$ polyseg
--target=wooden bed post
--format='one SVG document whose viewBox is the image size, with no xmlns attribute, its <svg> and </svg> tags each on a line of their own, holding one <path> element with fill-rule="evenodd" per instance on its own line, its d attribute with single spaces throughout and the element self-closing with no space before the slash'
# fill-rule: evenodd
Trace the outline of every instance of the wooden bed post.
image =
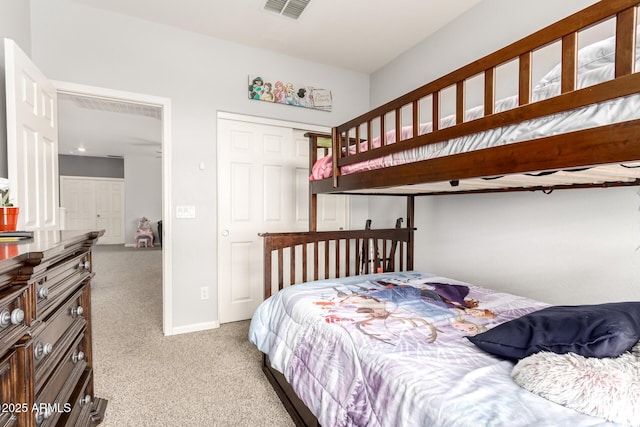
<svg viewBox="0 0 640 427">
<path fill-rule="evenodd" d="M 332 152 L 333 182 L 333 186 L 336 187 L 338 186 L 338 176 L 340 172 L 338 165 L 338 160 L 341 155 L 341 146 L 340 135 L 337 128 L 333 126 L 332 131 Z M 347 143 L 347 145 L 347 151 L 349 148 Z"/>
<path fill-rule="evenodd" d="M 410 230 L 409 239 L 407 243 L 407 265 L 406 267 L 408 271 L 413 270 L 414 266 L 414 233 L 413 229 L 415 229 L 414 218 L 414 210 L 415 196 L 409 195 L 407 198 L 407 228 Z"/>
<path fill-rule="evenodd" d="M 263 239 L 263 253 L 264 259 L 263 268 L 263 272 L 264 300 L 270 297 L 272 293 L 272 238 L 266 233 L 261 233 L 260 235 Z"/>
<path fill-rule="evenodd" d="M 311 181 L 309 181 L 309 231 L 317 231 L 317 194 L 312 193 Z M 310 141 L 309 146 L 310 151 L 309 156 L 309 173 L 311 173 L 314 165 L 316 163 L 318 154 L 317 139 L 317 135 L 310 134 L 309 137 Z"/>
<path fill-rule="evenodd" d="M 317 195 L 312 192 L 311 180 L 309 180 L 309 219 L 309 231 L 317 231 Z M 312 174 L 313 167 L 318 159 L 318 134 L 308 133 L 304 135 L 309 138 L 309 174 Z"/>
<path fill-rule="evenodd" d="M 310 193 L 309 200 L 309 231 L 317 231 L 317 194 Z"/>
</svg>

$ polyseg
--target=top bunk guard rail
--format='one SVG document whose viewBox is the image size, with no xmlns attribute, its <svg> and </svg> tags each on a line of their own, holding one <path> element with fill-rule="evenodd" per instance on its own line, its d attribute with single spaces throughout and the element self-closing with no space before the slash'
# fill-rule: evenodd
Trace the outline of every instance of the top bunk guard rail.
<svg viewBox="0 0 640 427">
<path fill-rule="evenodd" d="M 402 219 L 397 219 L 396 228 L 384 229 L 370 229 L 370 219 L 364 230 L 278 233 L 262 233 L 264 248 L 264 298 L 268 298 L 272 293 L 289 285 L 315 280 L 335 278 L 379 272 L 413 270 L 413 238 L 414 228 L 401 226 Z"/>
<path fill-rule="evenodd" d="M 353 190 L 394 185 L 404 185 L 453 179 L 450 171 L 444 172 L 435 171 L 428 173 L 412 170 L 407 177 L 402 171 L 394 183 L 389 181 L 390 176 L 375 170 L 357 173 L 361 178 L 346 175 L 340 176 L 340 167 L 431 144 L 609 100 L 640 92 L 640 73 L 634 73 L 637 14 L 638 0 L 603 0 L 533 34 L 341 125 L 332 129 L 333 178 L 312 182 L 312 194 Z M 529 145 L 526 149 L 535 156 L 525 165 L 514 159 L 515 151 L 510 148 L 497 158 L 498 166 L 484 163 L 495 163 L 493 158 L 474 157 L 477 153 L 469 152 L 448 157 L 462 156 L 460 167 L 462 173 L 454 179 L 508 174 L 550 169 L 548 158 L 562 154 L 563 158 L 558 167 L 575 167 L 627 161 L 640 159 L 640 143 L 638 137 L 640 130 L 640 120 L 633 120 L 623 124 L 602 126 L 599 136 L 604 136 L 616 131 L 615 149 L 607 148 L 587 157 L 577 153 L 578 149 L 570 149 L 562 153 L 565 145 L 576 138 L 577 131 L 549 140 L 543 137 L 544 149 L 539 140 L 524 141 Z M 616 21 L 615 40 L 615 79 L 576 90 L 578 59 L 577 38 L 578 32 L 613 17 Z M 562 42 L 560 95 L 533 102 L 530 97 L 532 86 L 532 57 L 534 51 L 558 41 Z M 519 63 L 518 72 L 518 107 L 495 113 L 495 73 L 499 66 L 517 59 Z M 464 122 L 465 81 L 479 75 L 484 77 L 484 116 Z M 440 129 L 440 94 L 444 89 L 455 87 L 455 125 Z M 434 126 L 431 132 L 420 134 L 419 102 L 430 95 L 432 99 L 432 117 L 428 118 Z M 406 107 L 411 107 L 411 135 L 403 139 L 401 135 L 401 110 Z M 395 143 L 387 144 L 385 118 L 395 116 Z M 379 125 L 380 146 L 375 148 L 371 143 L 375 125 Z M 540 151 L 550 152 L 541 159 L 536 158 Z M 593 142 L 594 137 L 589 137 L 595 147 L 603 141 Z M 360 146 L 363 141 L 368 141 L 365 149 Z M 366 137 L 361 134 L 361 128 L 366 129 Z M 590 149 L 588 144 L 579 150 Z"/>
</svg>

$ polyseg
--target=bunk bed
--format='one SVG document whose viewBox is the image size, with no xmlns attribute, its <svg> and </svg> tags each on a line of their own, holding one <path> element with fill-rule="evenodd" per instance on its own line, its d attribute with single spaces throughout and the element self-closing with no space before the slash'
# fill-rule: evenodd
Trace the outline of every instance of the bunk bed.
<svg viewBox="0 0 640 427">
<path fill-rule="evenodd" d="M 640 425 L 640 409 L 636 403 L 627 403 L 626 410 L 610 412 L 626 400 L 610 390 L 591 409 L 535 388 L 527 379 L 561 366 L 563 375 L 583 362 L 565 359 L 577 353 L 589 363 L 632 360 L 625 378 L 636 378 L 640 370 L 640 304 L 558 307 L 413 270 L 414 201 L 416 196 L 483 192 L 526 191 L 640 185 L 640 77 L 636 44 L 638 0 L 602 0 L 523 39 L 334 128 L 331 135 L 310 134 L 310 214 L 309 233 L 264 233 L 264 302 L 251 320 L 250 340 L 264 353 L 263 370 L 297 425 L 585 425 Z M 543 343 L 518 354 L 495 352 L 495 335 L 511 327 L 531 328 L 537 316 L 550 313 L 563 321 L 590 316 L 603 309 L 609 319 L 614 311 L 630 322 L 631 337 L 613 353 L 604 353 L 581 342 L 584 325 L 577 325 L 574 347 L 558 349 Z M 316 226 L 317 194 L 353 194 L 406 196 L 406 218 L 391 229 L 319 232 Z M 540 80 L 533 79 L 534 53 L 553 43 L 561 43 L 560 63 Z M 517 95 L 496 100 L 496 69 L 512 61 L 517 62 Z M 611 18 L 615 21 L 615 37 L 578 49 L 579 32 Z M 466 105 L 468 81 L 479 77 L 483 83 L 482 106 L 470 108 Z M 442 95 L 453 87 L 456 113 L 448 117 L 440 112 Z M 553 362 L 532 375 L 532 369 L 541 367 L 540 355 Z M 638 392 L 638 382 L 624 386 Z"/>
<path fill-rule="evenodd" d="M 438 194 L 444 192 L 483 191 L 530 188 L 558 188 L 595 185 L 637 185 L 638 174 L 610 166 L 639 160 L 637 97 L 640 86 L 640 75 L 636 74 L 636 14 L 634 2 L 602 1 L 587 9 L 571 16 L 333 129 L 328 148 L 324 135 L 311 135 L 320 150 L 330 151 L 330 157 L 323 158 L 322 173 L 312 166 L 314 179 L 311 183 L 311 193 Z M 577 35 L 580 30 L 617 15 L 616 37 L 577 51 Z M 554 42 L 562 44 L 561 64 L 538 82 L 532 81 L 534 52 Z M 496 101 L 496 68 L 515 60 L 518 65 L 518 95 Z M 467 82 L 479 76 L 484 81 L 484 102 L 476 108 L 465 108 Z M 443 117 L 440 112 L 441 93 L 455 87 L 455 115 Z M 583 169 L 580 174 L 566 176 L 563 170 Z M 421 117 L 424 104 L 430 104 L 429 117 Z M 545 172 L 545 178 L 537 180 L 528 174 Z M 609 115 L 597 114 L 598 106 L 609 110 Z M 312 162 L 316 163 L 318 151 L 312 150 Z M 560 171 L 554 180 L 550 171 Z M 350 173 L 341 173 L 346 169 L 356 169 Z"/>
</svg>

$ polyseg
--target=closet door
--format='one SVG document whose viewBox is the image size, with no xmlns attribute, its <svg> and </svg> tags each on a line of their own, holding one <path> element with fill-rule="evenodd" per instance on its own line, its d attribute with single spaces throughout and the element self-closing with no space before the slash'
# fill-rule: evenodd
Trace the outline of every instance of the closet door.
<svg viewBox="0 0 640 427">
<path fill-rule="evenodd" d="M 224 119 L 218 119 L 218 219 L 219 223 L 218 254 L 219 322 L 223 323 L 249 319 L 262 300 L 262 241 L 258 233 L 269 231 L 303 230 L 307 222 L 297 214 L 303 210 L 296 186 L 296 171 L 300 166 L 304 167 L 304 158 L 299 160 L 293 143 L 293 129 Z"/>
<path fill-rule="evenodd" d="M 96 217 L 96 225 L 98 229 L 104 229 L 105 233 L 98 242 L 104 244 L 124 244 L 125 240 L 124 213 L 124 181 L 120 179 L 97 179 L 95 183 Z"/>
<path fill-rule="evenodd" d="M 66 211 L 66 229 L 105 229 L 105 234 L 99 239 L 98 244 L 124 244 L 125 240 L 124 231 L 124 180 L 118 179 L 60 176 L 60 185 L 61 205 Z"/>
<path fill-rule="evenodd" d="M 224 323 L 249 319 L 263 299 L 262 239 L 257 234 L 265 232 L 307 231 L 308 227 L 308 141 L 303 131 L 284 126 L 278 126 L 218 118 L 218 272 L 219 322 Z M 335 214 L 328 214 L 327 218 L 336 218 Z M 345 226 L 346 222 L 336 227 Z"/>
<path fill-rule="evenodd" d="M 61 176 L 60 179 L 61 204 L 66 210 L 66 220 L 65 229 L 96 229 L 96 213 L 95 186 L 92 180 Z"/>
</svg>

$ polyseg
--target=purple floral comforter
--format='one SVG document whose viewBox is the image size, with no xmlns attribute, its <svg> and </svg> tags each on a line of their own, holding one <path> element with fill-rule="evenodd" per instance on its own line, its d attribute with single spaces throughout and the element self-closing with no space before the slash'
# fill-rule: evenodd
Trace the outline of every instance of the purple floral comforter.
<svg viewBox="0 0 640 427">
<path fill-rule="evenodd" d="M 498 324 L 547 306 L 539 302 L 424 273 L 407 272 L 379 274 L 313 282 L 289 287 L 265 301 L 256 312 L 251 322 L 249 340 L 269 357 L 273 367 L 283 373 L 298 395 L 325 426 L 604 426 L 612 424 L 579 413 L 548 401 L 519 387 L 510 377 L 513 363 L 484 353 L 465 338 Z"/>
</svg>

